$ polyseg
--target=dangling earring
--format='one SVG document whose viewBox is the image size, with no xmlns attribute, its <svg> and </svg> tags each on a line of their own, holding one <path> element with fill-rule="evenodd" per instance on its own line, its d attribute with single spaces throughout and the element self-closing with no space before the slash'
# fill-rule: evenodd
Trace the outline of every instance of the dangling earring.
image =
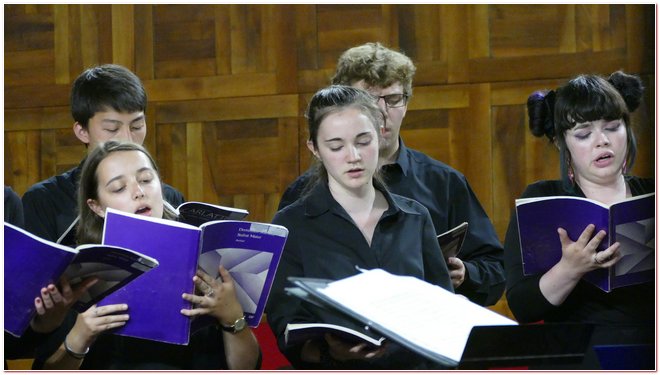
<svg viewBox="0 0 660 375">
<path fill-rule="evenodd" d="M 575 185 L 574 177 L 574 171 L 571 163 L 571 159 L 570 154 L 567 153 L 566 157 L 567 173 L 571 185 Z"/>
</svg>

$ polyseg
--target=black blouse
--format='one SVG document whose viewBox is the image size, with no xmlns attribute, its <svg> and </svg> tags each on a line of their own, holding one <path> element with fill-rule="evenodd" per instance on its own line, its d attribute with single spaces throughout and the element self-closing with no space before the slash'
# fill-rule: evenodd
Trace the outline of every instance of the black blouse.
<svg viewBox="0 0 660 375">
<path fill-rule="evenodd" d="M 276 214 L 273 223 L 289 228 L 289 234 L 274 282 L 266 311 L 268 320 L 278 340 L 279 347 L 297 369 L 312 366 L 300 360 L 301 346 L 286 348 L 284 342 L 284 331 L 288 323 L 321 322 L 344 325 L 360 331 L 364 328 L 338 315 L 309 304 L 286 294 L 284 288 L 290 286 L 286 278 L 292 276 L 310 277 L 336 280 L 357 274 L 356 266 L 366 269 L 380 268 L 394 274 L 414 276 L 449 290 L 453 290 L 445 261 L 442 256 L 428 211 L 416 201 L 389 193 L 381 187 L 376 187 L 384 194 L 389 207 L 377 223 L 370 246 L 344 208 L 333 199 L 326 182 L 321 182 L 304 198 L 290 205 Z M 347 368 L 413 368 L 424 362 L 409 353 L 398 353 L 373 361 L 347 364 Z M 420 330 L 424 324 L 420 321 Z"/>
<path fill-rule="evenodd" d="M 464 175 L 455 169 L 418 151 L 406 147 L 401 138 L 399 154 L 395 163 L 383 166 L 380 171 L 388 190 L 392 193 L 416 200 L 429 211 L 436 233 L 439 234 L 455 227 L 465 221 L 469 222 L 469 229 L 459 256 L 466 266 L 466 280 L 457 288 L 456 293 L 464 295 L 474 302 L 483 306 L 494 305 L 500 298 L 504 290 L 505 282 L 503 260 L 503 248 L 491 222 Z M 301 195 L 311 175 L 309 171 L 296 179 L 287 189 L 283 195 L 278 209 L 282 209 L 297 200 Z"/>
</svg>

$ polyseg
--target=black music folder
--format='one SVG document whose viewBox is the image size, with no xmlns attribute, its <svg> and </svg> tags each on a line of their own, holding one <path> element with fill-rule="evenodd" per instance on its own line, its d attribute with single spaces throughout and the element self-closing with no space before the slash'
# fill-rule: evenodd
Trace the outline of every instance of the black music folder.
<svg viewBox="0 0 660 375">
<path fill-rule="evenodd" d="M 554 366 L 560 364 L 579 367 L 587 351 L 593 330 L 593 326 L 587 324 L 573 323 L 547 323 L 506 326 L 475 326 L 471 332 L 458 367 L 460 369 L 487 369 L 525 366 L 533 368 L 542 368 L 546 365 Z"/>
</svg>

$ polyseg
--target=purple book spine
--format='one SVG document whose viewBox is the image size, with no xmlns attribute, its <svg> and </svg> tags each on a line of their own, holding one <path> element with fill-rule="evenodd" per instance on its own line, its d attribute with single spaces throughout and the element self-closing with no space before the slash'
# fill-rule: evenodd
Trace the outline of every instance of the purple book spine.
<svg viewBox="0 0 660 375">
<path fill-rule="evenodd" d="M 182 345 L 188 344 L 190 332 L 190 318 L 181 314 L 180 309 L 191 309 L 191 304 L 182 298 L 182 293 L 194 293 L 193 277 L 195 273 L 199 254 L 199 230 L 166 224 L 164 220 L 158 222 L 132 217 L 135 215 L 117 214 L 109 212 L 106 216 L 104 235 L 104 244 L 126 247 L 157 259 L 160 266 L 103 299 L 98 305 L 127 303 L 130 318 L 125 326 L 115 331 L 116 334 Z"/>
</svg>

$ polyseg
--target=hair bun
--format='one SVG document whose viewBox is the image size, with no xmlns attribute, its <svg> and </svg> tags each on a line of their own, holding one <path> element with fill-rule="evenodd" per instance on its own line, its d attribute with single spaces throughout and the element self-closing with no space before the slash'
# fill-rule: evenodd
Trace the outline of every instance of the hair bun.
<svg viewBox="0 0 660 375">
<path fill-rule="evenodd" d="M 544 90 L 542 91 L 536 91 L 529 96 L 527 102 L 529 122 L 529 127 L 533 135 L 537 137 L 541 137 L 546 136 L 550 141 L 554 141 L 555 137 L 554 120 L 554 110 L 555 94 L 554 90 Z"/>
<path fill-rule="evenodd" d="M 608 80 L 619 92 L 622 96 L 630 113 L 631 112 L 635 111 L 639 106 L 641 102 L 644 89 L 641 79 L 638 76 L 627 74 L 622 71 L 616 71 L 609 76 Z"/>
</svg>

